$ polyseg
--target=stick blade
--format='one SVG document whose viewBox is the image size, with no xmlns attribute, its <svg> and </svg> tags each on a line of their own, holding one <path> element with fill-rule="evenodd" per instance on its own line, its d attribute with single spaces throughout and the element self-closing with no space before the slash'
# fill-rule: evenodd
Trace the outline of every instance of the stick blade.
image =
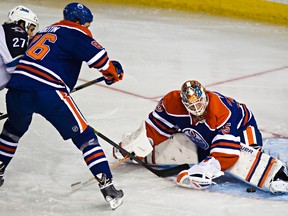
<svg viewBox="0 0 288 216">
<path fill-rule="evenodd" d="M 156 172 L 155 174 L 160 177 L 167 177 L 176 175 L 180 172 L 184 170 L 186 170 L 190 168 L 189 164 L 185 163 L 187 164 L 182 164 L 171 168 L 159 170 L 155 170 Z"/>
<path fill-rule="evenodd" d="M 72 191 L 76 190 L 81 188 L 82 186 L 81 182 L 74 182 L 76 183 L 72 183 L 71 186 Z"/>
</svg>

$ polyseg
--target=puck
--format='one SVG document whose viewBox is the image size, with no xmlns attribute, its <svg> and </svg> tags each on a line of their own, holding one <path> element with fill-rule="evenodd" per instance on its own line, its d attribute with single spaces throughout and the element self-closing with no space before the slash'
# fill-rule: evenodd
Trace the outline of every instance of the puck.
<svg viewBox="0 0 288 216">
<path fill-rule="evenodd" d="M 247 187 L 246 192 L 251 193 L 256 192 L 256 189 L 254 188 L 248 188 Z"/>
</svg>

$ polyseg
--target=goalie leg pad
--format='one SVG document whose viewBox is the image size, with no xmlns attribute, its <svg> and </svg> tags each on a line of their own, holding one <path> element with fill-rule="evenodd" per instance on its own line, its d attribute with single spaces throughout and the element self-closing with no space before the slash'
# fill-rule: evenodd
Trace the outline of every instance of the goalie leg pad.
<svg viewBox="0 0 288 216">
<path fill-rule="evenodd" d="M 270 188 L 270 185 L 278 171 L 284 166 L 284 163 L 276 158 L 274 158 L 267 154 L 241 143 L 241 147 L 240 156 L 238 160 L 234 166 L 227 171 L 235 177 L 243 181 L 260 189 L 273 192 Z"/>
</svg>

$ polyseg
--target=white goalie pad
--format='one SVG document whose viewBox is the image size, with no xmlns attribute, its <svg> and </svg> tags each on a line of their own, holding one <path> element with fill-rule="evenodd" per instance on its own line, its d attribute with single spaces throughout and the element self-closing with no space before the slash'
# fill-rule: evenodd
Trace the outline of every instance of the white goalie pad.
<svg viewBox="0 0 288 216">
<path fill-rule="evenodd" d="M 272 157 L 265 153 L 260 151 L 241 143 L 241 147 L 240 156 L 238 160 L 234 166 L 226 171 L 231 174 L 235 177 L 246 182 L 247 183 L 259 188 L 265 190 L 269 191 L 271 182 L 275 175 L 281 168 L 285 164 L 278 159 Z"/>
<path fill-rule="evenodd" d="M 187 163 L 190 164 L 197 164 L 198 162 L 197 148 L 196 146 L 185 134 L 181 133 L 175 133 L 177 134 L 173 134 L 172 138 L 169 139 L 155 146 L 153 152 L 147 156 L 147 163 L 152 164 L 164 165 L 179 164 Z"/>
<path fill-rule="evenodd" d="M 134 152 L 136 156 L 140 157 L 144 157 L 148 155 L 148 154 L 152 152 L 153 148 L 146 135 L 145 121 L 141 125 L 135 132 L 123 134 L 122 139 L 122 143 L 121 147 L 125 149 L 127 151 L 131 153 L 133 153 Z M 123 158 L 123 155 L 118 151 L 120 150 L 115 149 L 114 151 L 114 155 L 119 159 Z"/>
</svg>

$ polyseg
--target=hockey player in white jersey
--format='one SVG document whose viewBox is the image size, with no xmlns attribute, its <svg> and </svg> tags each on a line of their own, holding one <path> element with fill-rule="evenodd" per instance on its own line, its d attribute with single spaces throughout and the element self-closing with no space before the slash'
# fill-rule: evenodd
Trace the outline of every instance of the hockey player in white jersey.
<svg viewBox="0 0 288 216">
<path fill-rule="evenodd" d="M 29 8 L 22 6 L 17 6 L 9 11 L 8 16 L 8 20 L 4 24 L 0 26 L 0 90 L 2 90 L 6 85 L 10 78 L 10 73 L 13 72 L 16 66 L 20 59 L 24 54 L 27 49 L 29 40 L 36 32 L 39 26 L 37 17 Z"/>
<path fill-rule="evenodd" d="M 16 6 L 15 8 L 11 9 L 8 13 L 7 21 L 0 26 L 0 90 L 3 90 L 10 79 L 10 75 L 15 69 L 20 59 L 24 54 L 27 49 L 30 38 L 34 36 L 36 32 L 39 27 L 38 19 L 36 15 L 28 8 L 23 6 Z M 3 164 L 0 163 L 0 186 L 3 182 L 3 177 L 4 173 L 5 172 L 1 171 Z"/>
</svg>

